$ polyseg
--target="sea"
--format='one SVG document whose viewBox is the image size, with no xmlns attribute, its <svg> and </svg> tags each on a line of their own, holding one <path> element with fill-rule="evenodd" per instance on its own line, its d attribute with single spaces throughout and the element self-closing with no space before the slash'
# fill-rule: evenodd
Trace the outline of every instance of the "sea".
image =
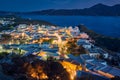
<svg viewBox="0 0 120 80">
<path fill-rule="evenodd" d="M 56 16 L 40 15 L 19 15 L 20 17 L 29 19 L 34 20 L 44 20 L 56 25 L 60 26 L 61 27 L 76 26 L 80 24 L 82 24 L 86 26 L 87 28 L 92 30 L 96 32 L 97 33 L 108 36 L 112 37 L 116 37 L 120 38 L 120 17 L 115 17 L 111 16 L 113 17 L 107 16 Z"/>
</svg>

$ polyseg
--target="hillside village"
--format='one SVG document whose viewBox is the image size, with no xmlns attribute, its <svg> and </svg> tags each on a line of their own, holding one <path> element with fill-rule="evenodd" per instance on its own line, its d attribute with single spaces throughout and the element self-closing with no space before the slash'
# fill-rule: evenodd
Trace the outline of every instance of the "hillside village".
<svg viewBox="0 0 120 80">
<path fill-rule="evenodd" d="M 87 75 L 94 76 L 94 79 L 97 80 L 110 80 L 113 78 L 120 77 L 120 64 L 119 60 L 116 64 L 118 64 L 117 66 L 111 65 L 109 61 L 115 56 L 113 56 L 106 51 L 99 47 L 94 45 L 95 41 L 86 33 L 85 32 L 81 32 L 77 26 L 73 27 L 72 26 L 66 27 L 52 26 L 48 25 L 30 24 L 18 24 L 18 25 L 9 30 L 4 30 L 0 32 L 0 64 L 2 68 L 4 65 L 2 65 L 6 63 L 11 65 L 13 64 L 12 59 L 12 57 L 17 56 L 24 57 L 31 56 L 29 55 L 35 56 L 36 59 L 44 61 L 48 61 L 50 59 L 54 60 L 55 62 L 59 62 L 68 73 L 69 75 L 70 80 L 76 80 L 82 77 Z M 45 80 L 50 78 L 45 74 L 45 73 L 39 76 L 33 72 L 33 73 L 30 74 L 31 77 L 38 80 L 44 79 Z M 15 22 L 0 20 L 1 26 L 2 28 L 2 25 L 14 24 Z M 61 80 L 59 76 L 54 76 L 56 80 Z M 34 63 L 30 57 L 29 63 L 30 62 L 31 64 Z M 4 72 L 4 68 L 3 68 L 3 72 Z"/>
</svg>

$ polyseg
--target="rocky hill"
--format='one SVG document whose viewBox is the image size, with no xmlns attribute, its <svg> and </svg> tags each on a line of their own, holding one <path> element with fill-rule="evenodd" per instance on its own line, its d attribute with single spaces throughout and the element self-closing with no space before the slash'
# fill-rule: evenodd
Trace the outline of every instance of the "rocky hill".
<svg viewBox="0 0 120 80">
<path fill-rule="evenodd" d="M 31 14 L 46 15 L 75 15 L 73 16 L 77 15 L 90 16 L 120 16 L 120 4 L 112 6 L 108 6 L 100 3 L 98 4 L 97 4 L 89 8 L 79 9 L 50 9 L 48 10 L 34 11 L 27 14 Z"/>
</svg>

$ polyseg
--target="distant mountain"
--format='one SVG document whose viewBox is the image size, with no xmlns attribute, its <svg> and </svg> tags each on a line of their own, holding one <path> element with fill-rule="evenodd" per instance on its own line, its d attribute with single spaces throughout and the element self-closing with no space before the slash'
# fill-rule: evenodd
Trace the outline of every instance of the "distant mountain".
<svg viewBox="0 0 120 80">
<path fill-rule="evenodd" d="M 15 13 L 12 12 L 4 11 L 0 11 L 0 15 L 11 15 Z"/>
<path fill-rule="evenodd" d="M 8 13 L 10 12 L 4 11 L 0 11 L 1 15 L 3 13 Z"/>
<path fill-rule="evenodd" d="M 101 4 L 97 4 L 89 8 L 79 9 L 60 9 L 56 10 L 56 9 L 43 10 L 39 11 L 35 11 L 27 13 L 28 14 L 32 14 L 47 15 L 81 15 L 96 16 L 120 16 L 120 4 L 112 6 L 108 6 L 100 3 Z"/>
<path fill-rule="evenodd" d="M 120 4 L 114 5 L 115 6 L 110 6 L 99 3 L 100 4 L 97 4 L 89 8 L 79 9 L 51 9 L 38 11 L 28 12 L 12 12 L 4 11 L 0 11 L 0 15 L 10 15 L 13 14 L 11 15 L 15 14 L 13 15 L 22 14 L 30 14 L 45 15 L 76 15 L 91 16 L 120 16 Z"/>
</svg>

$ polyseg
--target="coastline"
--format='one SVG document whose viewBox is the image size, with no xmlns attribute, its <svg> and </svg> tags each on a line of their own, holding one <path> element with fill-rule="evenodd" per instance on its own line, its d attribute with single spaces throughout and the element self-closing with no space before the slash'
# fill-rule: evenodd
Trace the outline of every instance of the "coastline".
<svg viewBox="0 0 120 80">
<path fill-rule="evenodd" d="M 108 50 L 108 51 L 113 53 L 114 52 L 120 52 L 120 46 L 119 48 L 120 42 L 120 38 L 111 37 L 103 35 L 97 33 L 92 30 L 89 30 L 86 26 L 82 25 L 77 26 L 79 27 L 80 31 L 85 32 L 90 36 L 91 36 L 92 39 L 95 40 L 95 45 L 98 46 L 99 46 L 104 49 Z"/>
</svg>

